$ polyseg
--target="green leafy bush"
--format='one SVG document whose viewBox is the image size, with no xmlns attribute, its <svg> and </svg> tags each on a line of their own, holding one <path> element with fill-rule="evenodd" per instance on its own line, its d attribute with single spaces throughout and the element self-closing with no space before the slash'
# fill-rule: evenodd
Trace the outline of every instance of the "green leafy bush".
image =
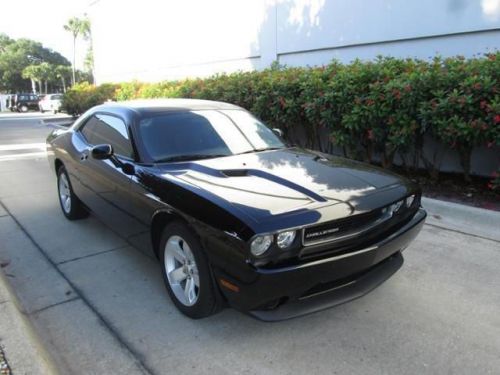
<svg viewBox="0 0 500 375">
<path fill-rule="evenodd" d="M 439 174 L 439 160 L 425 156 L 422 151 L 425 136 L 429 136 L 458 153 L 464 172 L 465 180 L 469 179 L 471 151 L 478 146 L 500 147 L 500 52 L 468 60 L 461 57 L 443 59 L 438 57 L 430 61 L 378 57 L 375 61 L 365 62 L 357 60 L 348 65 L 335 61 L 323 67 L 294 68 L 275 65 L 267 70 L 216 75 L 205 79 L 193 79 L 152 83 L 130 82 L 117 85 L 103 85 L 96 87 L 86 84 L 74 86 L 65 96 L 64 105 L 70 114 L 79 114 L 90 107 L 108 100 L 125 100 L 141 98 L 184 97 L 230 102 L 248 109 L 273 127 L 282 128 L 293 143 L 325 152 L 339 145 L 347 156 L 370 162 L 378 160 L 386 167 L 390 168 L 396 155 L 402 156 L 404 163 L 416 168 L 422 161 L 434 178 Z M 408 155 L 413 156 L 410 164 L 406 160 Z"/>
<path fill-rule="evenodd" d="M 109 100 L 113 100 L 115 98 L 118 85 L 110 84 L 105 84 L 98 86 L 92 85 L 86 82 L 74 85 L 71 89 L 67 91 L 62 100 L 62 109 L 72 116 L 77 116 L 83 113 L 88 109 L 92 107 L 103 103 Z"/>
</svg>

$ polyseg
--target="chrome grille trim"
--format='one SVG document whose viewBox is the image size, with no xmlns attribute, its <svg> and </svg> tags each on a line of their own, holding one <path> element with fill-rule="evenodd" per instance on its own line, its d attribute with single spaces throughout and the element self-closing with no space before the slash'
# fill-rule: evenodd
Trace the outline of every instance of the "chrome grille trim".
<svg viewBox="0 0 500 375">
<path fill-rule="evenodd" d="M 333 243 L 352 238 L 362 234 L 372 229 L 386 221 L 392 217 L 392 214 L 388 211 L 381 215 L 378 219 L 364 226 L 357 230 L 348 232 L 342 235 L 336 236 L 334 235 L 329 237 L 314 241 L 314 240 L 306 242 L 305 235 L 305 230 L 314 226 L 303 228 L 301 232 L 301 236 L 302 246 L 307 247 L 319 245 L 329 243 Z M 332 222 L 332 227 L 336 223 Z"/>
</svg>

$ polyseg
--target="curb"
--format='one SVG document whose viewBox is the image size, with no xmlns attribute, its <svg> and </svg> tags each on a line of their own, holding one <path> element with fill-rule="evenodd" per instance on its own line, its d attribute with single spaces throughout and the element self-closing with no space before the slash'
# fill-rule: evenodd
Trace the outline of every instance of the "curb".
<svg viewBox="0 0 500 375">
<path fill-rule="evenodd" d="M 41 339 L 32 324 L 28 316 L 24 313 L 21 305 L 17 297 L 9 283 L 6 279 L 4 272 L 0 270 L 0 290 L 5 290 L 8 300 L 4 302 L 10 305 L 15 317 L 20 323 L 23 334 L 21 340 L 32 344 L 32 352 L 30 356 L 31 363 L 29 364 L 24 363 L 24 366 L 36 368 L 36 371 L 41 371 L 41 374 L 60 374 L 52 358 L 46 349 Z M 11 373 L 17 373 L 17 366 L 12 354 L 9 350 L 9 346 L 3 348 L 8 365 L 10 368 Z"/>
<path fill-rule="evenodd" d="M 455 231 L 498 242 L 500 242 L 500 212 L 435 199 L 422 197 L 422 204 L 428 213 L 426 224 Z"/>
<path fill-rule="evenodd" d="M 24 373 L 44 374 L 75 373 L 107 373 L 148 374 L 153 373 L 143 363 L 141 357 L 136 354 L 100 312 L 87 300 L 85 296 L 64 274 L 2 203 L 0 199 L 0 209 L 4 208 L 5 214 L 0 219 L 8 218 L 12 226 L 18 229 L 10 242 L 3 249 L 0 241 L 0 255 L 12 260 L 7 269 L 12 272 L 13 279 L 5 277 L 10 275 L 4 270 L 0 270 L 0 276 L 5 275 L 0 281 L 0 289 L 5 283 L 16 317 L 22 319 L 31 340 L 24 340 L 31 343 L 37 354 L 31 356 L 44 364 L 38 366 L 43 371 L 29 371 Z M 43 277 L 36 275 L 31 267 L 43 267 Z M 18 372 L 7 351 L 7 358 L 14 374 Z M 84 344 L 80 349 L 76 343 L 85 334 Z M 9 233 L 15 232 L 11 228 Z"/>
</svg>

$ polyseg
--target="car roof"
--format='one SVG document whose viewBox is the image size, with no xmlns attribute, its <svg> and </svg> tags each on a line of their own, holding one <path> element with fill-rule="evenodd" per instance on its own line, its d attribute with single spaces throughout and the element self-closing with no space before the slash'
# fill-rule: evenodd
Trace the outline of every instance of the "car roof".
<svg viewBox="0 0 500 375">
<path fill-rule="evenodd" d="M 179 111 L 206 110 L 243 109 L 235 105 L 223 102 L 205 100 L 172 98 L 174 99 L 144 99 L 116 102 L 107 102 L 100 106 L 99 109 L 126 109 L 133 110 L 142 115 Z"/>
</svg>

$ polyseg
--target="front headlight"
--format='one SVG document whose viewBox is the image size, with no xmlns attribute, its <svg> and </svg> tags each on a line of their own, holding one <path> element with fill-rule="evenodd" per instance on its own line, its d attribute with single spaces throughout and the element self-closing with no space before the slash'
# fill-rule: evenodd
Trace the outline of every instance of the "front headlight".
<svg viewBox="0 0 500 375">
<path fill-rule="evenodd" d="M 390 205 L 389 207 L 389 211 L 391 215 L 391 216 L 396 213 L 400 210 L 404 203 L 404 200 L 401 200 L 397 202 Z"/>
<path fill-rule="evenodd" d="M 406 200 L 406 205 L 408 208 L 411 207 L 415 199 L 415 194 L 412 195 L 407 197 Z"/>
<path fill-rule="evenodd" d="M 277 244 L 279 248 L 284 249 L 288 248 L 293 242 L 295 238 L 296 234 L 296 231 L 284 231 L 286 232 L 282 232 L 277 235 Z"/>
<path fill-rule="evenodd" d="M 256 237 L 255 237 L 253 241 L 251 243 L 250 249 L 252 254 L 256 256 L 259 256 L 265 253 L 269 248 L 271 244 L 273 239 L 273 235 L 260 235 Z"/>
</svg>

